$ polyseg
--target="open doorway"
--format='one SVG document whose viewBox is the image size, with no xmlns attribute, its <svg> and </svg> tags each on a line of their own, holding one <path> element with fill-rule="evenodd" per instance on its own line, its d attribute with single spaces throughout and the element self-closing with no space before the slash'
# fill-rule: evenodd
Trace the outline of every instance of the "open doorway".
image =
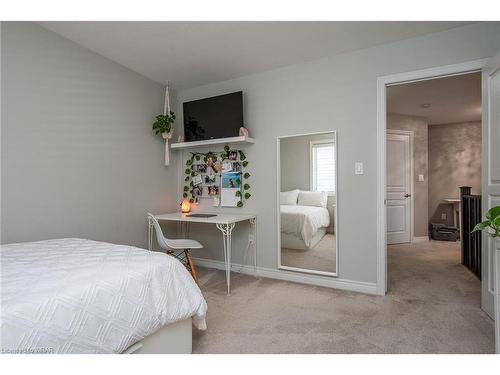
<svg viewBox="0 0 500 375">
<path fill-rule="evenodd" d="M 481 73 L 473 72 L 464 74 L 399 84 L 387 87 L 386 148 L 386 180 L 387 256 L 388 290 L 399 291 L 413 289 L 418 297 L 431 298 L 481 307 L 481 237 L 477 235 L 470 236 L 471 226 L 481 220 Z"/>
</svg>

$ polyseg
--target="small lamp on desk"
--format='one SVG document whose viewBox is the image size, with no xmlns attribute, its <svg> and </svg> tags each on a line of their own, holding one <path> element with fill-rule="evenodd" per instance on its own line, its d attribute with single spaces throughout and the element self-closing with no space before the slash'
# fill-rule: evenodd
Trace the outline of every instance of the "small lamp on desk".
<svg viewBox="0 0 500 375">
<path fill-rule="evenodd" d="M 191 208 L 190 201 L 187 199 L 183 199 L 182 203 L 181 204 L 181 212 L 184 213 L 189 213 Z"/>
</svg>

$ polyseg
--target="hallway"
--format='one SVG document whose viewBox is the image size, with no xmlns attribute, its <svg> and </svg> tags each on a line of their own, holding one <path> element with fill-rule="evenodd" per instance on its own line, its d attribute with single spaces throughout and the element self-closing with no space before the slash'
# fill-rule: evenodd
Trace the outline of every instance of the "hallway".
<svg viewBox="0 0 500 375">
<path fill-rule="evenodd" d="M 480 281 L 460 263 L 459 243 L 431 241 L 414 244 L 392 245 L 388 247 L 389 293 L 383 297 L 251 276 L 238 273 L 232 273 L 232 295 L 227 297 L 224 272 L 218 270 L 199 268 L 200 286 L 208 304 L 208 329 L 204 331 L 194 331 L 193 348 L 194 353 L 494 353 L 494 323 L 480 308 Z"/>
<path fill-rule="evenodd" d="M 460 264 L 460 242 L 436 241 L 427 241 L 408 244 L 388 245 L 388 293 L 424 300 L 428 302 L 460 304 L 470 308 L 480 308 L 481 287 L 479 279 L 468 270 Z"/>
</svg>

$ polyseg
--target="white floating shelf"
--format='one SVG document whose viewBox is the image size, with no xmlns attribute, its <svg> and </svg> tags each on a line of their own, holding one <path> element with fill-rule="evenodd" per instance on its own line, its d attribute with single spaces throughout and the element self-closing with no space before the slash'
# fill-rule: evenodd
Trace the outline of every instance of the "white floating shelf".
<svg viewBox="0 0 500 375">
<path fill-rule="evenodd" d="M 239 136 L 237 137 L 233 137 L 214 139 L 200 141 L 182 142 L 172 144 L 171 147 L 173 149 L 180 149 L 198 147 L 217 145 L 234 144 L 251 144 L 255 143 L 254 139 L 249 137 L 243 136 Z"/>
</svg>

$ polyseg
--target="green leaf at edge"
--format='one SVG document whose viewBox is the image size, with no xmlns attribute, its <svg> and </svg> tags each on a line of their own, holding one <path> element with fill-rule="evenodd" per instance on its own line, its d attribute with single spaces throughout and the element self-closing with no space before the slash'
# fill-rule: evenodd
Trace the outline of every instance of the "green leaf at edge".
<svg viewBox="0 0 500 375">
<path fill-rule="evenodd" d="M 493 219 L 500 216 L 500 206 L 496 206 L 491 208 L 486 215 L 487 218 L 492 220 Z"/>
<path fill-rule="evenodd" d="M 472 232 L 481 231 L 489 227 L 490 225 L 490 221 L 488 220 L 486 221 L 484 221 L 477 224 L 476 225 L 473 230 Z"/>
</svg>

